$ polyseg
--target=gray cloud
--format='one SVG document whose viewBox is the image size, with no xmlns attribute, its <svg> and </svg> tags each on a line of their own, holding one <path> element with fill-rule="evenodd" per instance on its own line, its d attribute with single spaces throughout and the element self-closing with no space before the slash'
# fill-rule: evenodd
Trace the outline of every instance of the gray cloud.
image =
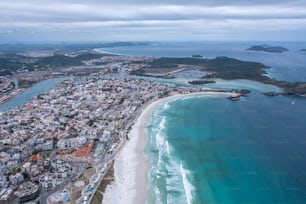
<svg viewBox="0 0 306 204">
<path fill-rule="evenodd" d="M 85 2 L 80 0 L 62 0 L 46 1 L 30 0 L 26 1 L 16 0 L 11 2 L 0 2 L 0 40 L 5 41 L 13 41 L 34 40 L 38 38 L 44 40 L 93 40 L 129 40 L 172 40 L 185 40 L 189 37 L 195 36 L 197 40 L 236 40 L 238 33 L 241 38 L 252 40 L 264 40 L 275 39 L 275 32 L 283 32 L 284 36 L 278 35 L 279 40 L 303 40 L 300 34 L 306 31 L 306 1 L 264 0 L 259 0 L 248 2 L 241 0 L 226 1 L 220 0 L 195 0 L 191 1 L 175 0 L 158 0 L 150 2 L 142 0 L 118 0 L 114 2 L 106 1 L 90 0 Z M 296 33 L 296 35 L 288 35 L 288 33 Z M 258 33 L 255 37 L 254 32 Z"/>
</svg>

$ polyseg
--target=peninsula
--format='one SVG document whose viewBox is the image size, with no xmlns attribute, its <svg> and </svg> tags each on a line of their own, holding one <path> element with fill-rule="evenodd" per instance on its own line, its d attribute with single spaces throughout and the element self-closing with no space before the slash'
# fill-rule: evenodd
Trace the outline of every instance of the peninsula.
<svg viewBox="0 0 306 204">
<path fill-rule="evenodd" d="M 210 59 L 186 58 L 160 58 L 154 59 L 146 64 L 145 66 L 139 69 L 131 71 L 131 75 L 149 76 L 151 77 L 157 74 L 159 78 L 163 74 L 168 77 L 171 77 L 175 71 L 200 70 L 207 72 L 208 74 L 202 76 L 198 76 L 203 80 L 208 80 L 211 82 L 215 79 L 219 78 L 227 80 L 244 79 L 261 82 L 262 83 L 274 85 L 283 89 L 283 95 L 291 95 L 306 96 L 306 82 L 292 82 L 279 80 L 270 78 L 266 76 L 267 72 L 265 70 L 269 68 L 263 64 L 256 62 L 242 61 L 237 59 L 226 57 L 216 57 L 218 58 Z M 194 83 L 199 84 L 199 81 Z"/>
</svg>

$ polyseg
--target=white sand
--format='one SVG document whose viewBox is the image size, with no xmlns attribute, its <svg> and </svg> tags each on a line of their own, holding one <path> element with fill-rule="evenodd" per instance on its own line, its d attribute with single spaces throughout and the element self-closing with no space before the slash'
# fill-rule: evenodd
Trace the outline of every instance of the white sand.
<svg viewBox="0 0 306 204">
<path fill-rule="evenodd" d="M 145 203 L 146 199 L 147 185 L 148 160 L 148 156 L 144 152 L 144 150 L 147 139 L 146 125 L 148 124 L 151 115 L 155 107 L 161 101 L 155 101 L 142 111 L 141 115 L 133 126 L 129 135 L 130 140 L 127 142 L 118 154 L 115 159 L 114 168 L 115 182 L 107 186 L 103 199 L 103 204 L 141 204 Z"/>
<path fill-rule="evenodd" d="M 117 155 L 115 159 L 114 168 L 115 181 L 111 184 L 107 186 L 103 199 L 102 204 L 142 204 L 146 202 L 148 183 L 149 157 L 144 152 L 147 139 L 146 127 L 148 124 L 155 107 L 161 102 L 170 100 L 176 98 L 180 98 L 183 96 L 187 97 L 197 95 L 209 95 L 213 94 L 224 95 L 234 95 L 229 93 L 211 92 L 205 92 L 201 93 L 183 94 L 171 96 L 163 99 L 158 100 L 152 103 L 146 108 L 142 112 L 140 116 L 137 120 L 129 134 L 130 139 L 124 146 Z"/>
</svg>

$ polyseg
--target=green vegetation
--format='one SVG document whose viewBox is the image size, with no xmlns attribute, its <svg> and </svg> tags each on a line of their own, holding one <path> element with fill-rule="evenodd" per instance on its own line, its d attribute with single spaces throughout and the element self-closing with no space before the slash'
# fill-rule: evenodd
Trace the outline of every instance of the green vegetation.
<svg viewBox="0 0 306 204">
<path fill-rule="evenodd" d="M 5 69 L 6 70 L 0 70 L 0 76 L 6 76 L 11 75 L 14 73 L 10 71 Z"/>
<path fill-rule="evenodd" d="M 199 85 L 206 84 L 215 83 L 215 81 L 211 80 L 196 80 L 188 82 L 190 84 L 195 85 Z"/>
<path fill-rule="evenodd" d="M 27 88 L 38 82 L 38 79 L 37 81 L 34 77 L 32 80 L 28 79 L 20 79 L 18 83 L 20 89 L 21 88 Z"/>
<path fill-rule="evenodd" d="M 5 58 L 0 58 L 0 69 L 15 69 L 15 67 L 21 68 L 22 66 L 22 64 L 18 62 L 16 62 L 12 60 Z"/>
<path fill-rule="evenodd" d="M 82 65 L 83 63 L 79 60 L 75 58 L 62 55 L 56 55 L 54 56 L 53 56 L 41 58 L 34 64 L 38 66 L 39 67 L 58 67 L 75 66 Z"/>
<path fill-rule="evenodd" d="M 80 61 L 84 61 L 94 59 L 98 59 L 104 56 L 108 56 L 111 54 L 101 54 L 87 53 L 83 53 L 85 54 L 81 54 L 73 58 L 76 60 Z"/>
<path fill-rule="evenodd" d="M 177 68 L 179 64 L 190 65 L 203 65 L 209 60 L 205 59 L 191 58 L 190 57 L 182 58 L 169 58 L 164 57 L 156 59 L 149 63 L 147 68 L 175 68 L 173 67 Z"/>
<path fill-rule="evenodd" d="M 74 57 L 61 54 L 57 54 L 53 56 L 35 58 L 12 54 L 6 55 L 1 56 L 0 61 L 0 76 L 5 76 L 14 74 L 16 71 L 23 70 L 33 71 L 36 70 L 43 70 L 53 68 L 51 69 L 60 68 L 74 66 L 79 66 L 84 65 L 83 61 L 100 58 L 104 56 L 109 56 L 109 54 L 105 54 L 86 52 L 88 53 L 83 53 L 78 55 Z"/>
<path fill-rule="evenodd" d="M 269 68 L 264 65 L 260 63 L 255 62 L 241 61 L 236 59 L 225 57 L 217 57 L 217 58 L 209 60 L 207 62 L 202 70 L 210 72 L 212 72 L 214 77 L 215 78 L 230 79 L 228 80 L 235 79 L 246 79 L 260 81 L 263 75 L 261 75 L 267 73 L 262 69 L 265 68 Z"/>
<path fill-rule="evenodd" d="M 22 64 L 19 62 L 13 61 L 13 59 L 1 58 L 0 59 L 0 76 L 12 75 L 14 71 L 18 70 L 18 69 L 22 68 Z"/>
<path fill-rule="evenodd" d="M 154 73 L 154 70 L 158 70 L 159 73 L 161 69 L 166 69 L 173 68 L 178 69 L 180 65 L 193 65 L 192 69 L 194 69 L 196 65 L 200 70 L 207 71 L 213 73 L 209 76 L 212 78 L 235 79 L 248 79 L 253 80 L 255 79 L 260 80 L 263 74 L 267 73 L 262 69 L 267 67 L 261 63 L 253 62 L 241 61 L 236 59 L 225 57 L 218 57 L 214 59 L 183 58 L 162 58 L 156 59 L 149 63 L 148 66 L 131 72 L 131 75 L 142 75 L 149 76 L 149 73 Z"/>
<path fill-rule="evenodd" d="M 280 46 L 272 46 L 274 47 L 270 46 L 262 45 L 260 46 L 253 46 L 247 49 L 247 50 L 256 51 L 272 52 L 273 53 L 280 53 L 284 52 L 289 51 L 288 49 Z"/>
<path fill-rule="evenodd" d="M 260 63 L 256 62 L 241 61 L 241 60 L 225 57 L 218 57 L 214 59 L 183 58 L 162 58 L 156 59 L 151 62 L 145 67 L 134 71 L 129 74 L 136 75 L 149 76 L 153 73 L 159 73 L 160 75 L 162 69 L 167 70 L 171 68 L 179 69 L 180 65 L 196 65 L 196 66 L 191 66 L 191 69 L 195 69 L 195 67 L 200 70 L 209 72 L 209 74 L 201 78 L 204 79 L 210 79 L 219 78 L 228 80 L 243 79 L 251 80 L 273 85 L 277 86 L 283 89 L 283 95 L 306 95 L 306 82 L 292 82 L 282 81 L 270 78 L 264 75 L 266 73 L 265 71 L 268 67 Z M 200 84 L 202 81 L 195 81 L 194 84 Z M 188 70 L 188 66 L 185 66 L 185 69 Z"/>
<path fill-rule="evenodd" d="M 67 43 L 51 44 L 40 45 L 20 44 L 2 44 L 0 47 L 0 76 L 4 76 L 13 75 L 16 71 L 25 70 L 31 71 L 49 69 L 59 68 L 63 67 L 76 66 L 84 65 L 83 61 L 100 58 L 104 56 L 108 56 L 112 54 L 102 53 L 92 53 L 92 50 L 96 48 L 105 48 L 123 46 L 145 46 L 150 44 L 150 42 L 116 42 L 112 43 L 99 43 L 71 44 Z M 30 51 L 31 52 L 49 51 L 51 54 L 54 53 L 54 56 L 42 57 L 33 57 L 25 56 L 23 55 Z M 68 54 L 78 55 L 74 57 L 66 55 Z M 95 65 L 102 65 L 104 64 L 99 62 Z"/>
<path fill-rule="evenodd" d="M 273 79 L 269 79 L 269 77 L 266 81 L 262 81 L 263 83 L 270 84 L 277 86 L 281 88 L 283 88 L 283 94 L 286 95 L 293 95 L 306 96 L 306 82 L 294 82 L 280 81 Z"/>
</svg>

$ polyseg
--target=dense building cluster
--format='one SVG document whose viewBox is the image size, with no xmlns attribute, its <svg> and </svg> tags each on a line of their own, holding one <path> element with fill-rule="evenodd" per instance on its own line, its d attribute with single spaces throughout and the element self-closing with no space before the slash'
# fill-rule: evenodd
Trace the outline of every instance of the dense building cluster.
<svg viewBox="0 0 306 204">
<path fill-rule="evenodd" d="M 115 74 L 125 75 L 129 73 L 129 71 L 145 67 L 146 63 L 151 61 L 155 58 L 149 57 L 144 57 L 113 55 L 104 55 L 94 51 L 83 53 L 85 57 L 81 62 L 82 65 L 72 65 L 74 64 L 66 65 L 57 65 L 61 67 L 52 68 L 52 60 L 46 60 L 38 66 L 38 65 L 33 66 L 34 70 L 23 69 L 15 70 L 14 74 L 1 74 L 1 62 L 0 65 L 0 105 L 32 85 L 40 81 L 50 78 L 70 75 L 75 76 L 81 75 L 90 76 L 112 76 Z M 15 60 L 22 64 L 22 67 L 26 67 L 26 65 L 33 63 L 40 59 L 47 58 L 51 56 L 56 57 L 54 56 L 54 51 L 31 51 L 24 53 L 17 53 Z M 69 52 L 64 55 L 75 58 L 81 54 L 78 52 Z M 27 56 L 25 60 L 23 56 Z M 61 59 L 57 59 L 56 61 Z"/>
</svg>

